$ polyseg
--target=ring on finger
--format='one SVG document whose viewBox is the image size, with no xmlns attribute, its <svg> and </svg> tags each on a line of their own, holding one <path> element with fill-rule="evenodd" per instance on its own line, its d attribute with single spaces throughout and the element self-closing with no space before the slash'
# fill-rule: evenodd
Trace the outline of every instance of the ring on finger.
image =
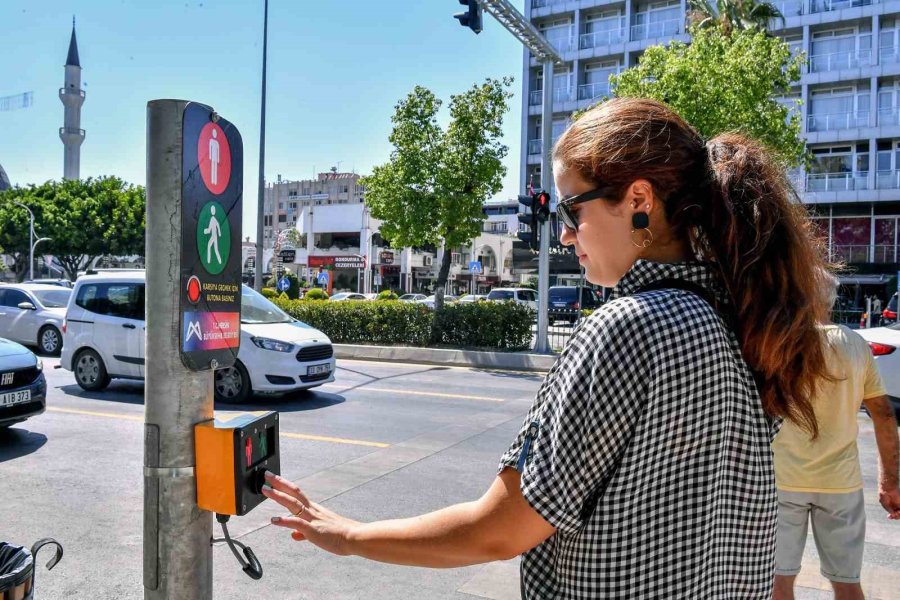
<svg viewBox="0 0 900 600">
<path fill-rule="evenodd" d="M 298 517 L 303 513 L 306 508 L 302 503 L 297 511 L 298 512 L 291 512 L 292 516 L 297 517 Z"/>
</svg>

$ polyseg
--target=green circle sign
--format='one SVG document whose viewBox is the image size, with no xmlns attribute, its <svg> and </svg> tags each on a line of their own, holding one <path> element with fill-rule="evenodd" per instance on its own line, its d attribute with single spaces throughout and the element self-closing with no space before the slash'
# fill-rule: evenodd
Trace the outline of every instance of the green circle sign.
<svg viewBox="0 0 900 600">
<path fill-rule="evenodd" d="M 217 275 L 223 271 L 228 262 L 230 251 L 230 229 L 228 217 L 223 207 L 217 202 L 208 202 L 202 209 L 198 218 L 197 231 L 197 247 L 200 260 L 206 270 L 213 275 Z"/>
</svg>

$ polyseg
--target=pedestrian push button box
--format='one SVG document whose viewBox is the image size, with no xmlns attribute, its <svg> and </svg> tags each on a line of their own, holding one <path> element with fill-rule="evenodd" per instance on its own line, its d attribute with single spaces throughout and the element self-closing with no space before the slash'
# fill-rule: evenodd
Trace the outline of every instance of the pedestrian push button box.
<svg viewBox="0 0 900 600">
<path fill-rule="evenodd" d="M 216 414 L 215 419 L 196 424 L 194 428 L 197 490 L 197 503 L 199 508 L 224 515 L 243 516 L 266 499 L 261 493 L 266 470 L 280 475 L 279 432 L 279 419 L 277 411 L 264 412 L 221 412 Z"/>
</svg>

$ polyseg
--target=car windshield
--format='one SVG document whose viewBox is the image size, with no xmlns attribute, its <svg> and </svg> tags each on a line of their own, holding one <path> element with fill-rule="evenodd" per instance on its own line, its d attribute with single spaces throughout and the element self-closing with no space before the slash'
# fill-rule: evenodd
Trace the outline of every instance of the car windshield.
<svg viewBox="0 0 900 600">
<path fill-rule="evenodd" d="M 899 331 L 900 331 L 900 321 L 899 321 L 895 323 L 887 326 L 887 328 L 892 330 Z"/>
<path fill-rule="evenodd" d="M 573 287 L 563 287 L 561 288 L 551 288 L 549 291 L 549 299 L 552 301 L 566 300 L 571 301 L 576 299 L 576 292 L 577 288 Z"/>
<path fill-rule="evenodd" d="M 258 324 L 287 323 L 295 321 L 290 316 L 253 289 L 246 286 L 242 286 L 241 309 L 241 322 L 245 324 Z"/>
<path fill-rule="evenodd" d="M 65 288 L 57 290 L 46 290 L 34 291 L 32 292 L 43 306 L 47 308 L 62 308 L 67 306 L 69 298 L 71 294 L 71 290 Z"/>
<path fill-rule="evenodd" d="M 495 290 L 490 292 L 488 296 L 488 300 L 510 300 L 514 299 L 514 293 L 511 291 L 499 291 Z"/>
</svg>

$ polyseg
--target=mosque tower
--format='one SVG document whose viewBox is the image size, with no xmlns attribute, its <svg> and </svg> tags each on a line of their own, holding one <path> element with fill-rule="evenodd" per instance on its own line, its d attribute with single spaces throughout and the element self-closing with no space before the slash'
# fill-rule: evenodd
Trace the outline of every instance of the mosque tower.
<svg viewBox="0 0 900 600">
<path fill-rule="evenodd" d="M 60 128 L 59 135 L 64 147 L 64 179 L 80 179 L 80 149 L 85 137 L 85 130 L 80 128 L 81 108 L 85 98 L 85 92 L 81 88 L 81 69 L 78 52 L 75 29 L 75 20 L 73 16 L 73 27 L 65 67 L 65 80 L 64 87 L 59 90 L 59 96 L 64 106 L 64 126 Z"/>
</svg>

